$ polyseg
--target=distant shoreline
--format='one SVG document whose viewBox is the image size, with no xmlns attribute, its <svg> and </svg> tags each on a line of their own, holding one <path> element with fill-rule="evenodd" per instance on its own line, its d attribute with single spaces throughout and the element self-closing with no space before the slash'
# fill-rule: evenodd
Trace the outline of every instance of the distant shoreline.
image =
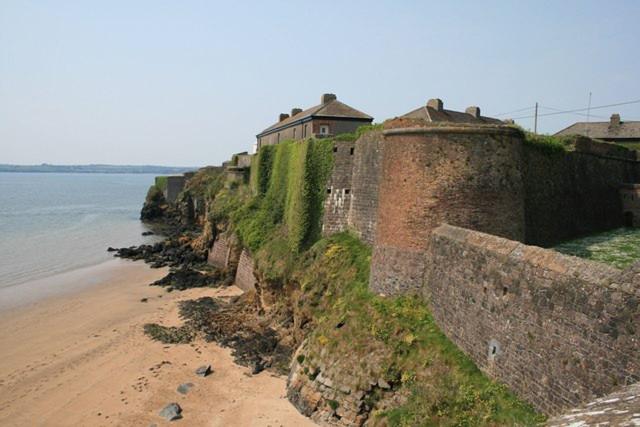
<svg viewBox="0 0 640 427">
<path fill-rule="evenodd" d="M 104 165 L 100 164 L 80 165 L 53 165 L 49 164 L 33 165 L 22 165 L 0 164 L 0 172 L 17 173 L 88 173 L 133 174 L 179 174 L 197 170 L 197 167 L 166 166 L 144 165 Z"/>
</svg>

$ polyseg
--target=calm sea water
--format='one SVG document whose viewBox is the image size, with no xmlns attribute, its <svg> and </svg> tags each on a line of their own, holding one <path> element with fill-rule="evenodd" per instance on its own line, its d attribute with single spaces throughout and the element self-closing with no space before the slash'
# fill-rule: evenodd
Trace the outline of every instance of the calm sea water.
<svg viewBox="0 0 640 427">
<path fill-rule="evenodd" d="M 83 267 L 99 264 L 112 258 L 112 254 L 106 252 L 107 246 L 122 247 L 153 241 L 154 237 L 142 237 L 141 233 L 146 229 L 139 220 L 139 214 L 147 189 L 153 182 L 153 176 L 144 174 L 64 174 L 42 173 L 0 173 L 0 289 Z"/>
</svg>

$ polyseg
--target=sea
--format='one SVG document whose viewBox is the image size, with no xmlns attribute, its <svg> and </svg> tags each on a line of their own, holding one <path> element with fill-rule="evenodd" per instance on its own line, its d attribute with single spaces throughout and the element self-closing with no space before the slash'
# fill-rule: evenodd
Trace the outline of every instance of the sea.
<svg viewBox="0 0 640 427">
<path fill-rule="evenodd" d="M 106 251 L 108 247 L 123 247 L 156 241 L 158 237 L 140 235 L 148 229 L 139 221 L 139 215 L 147 190 L 154 180 L 154 175 L 143 174 L 43 173 L 0 173 L 0 296 L 11 287 L 25 286 L 34 281 L 63 273 L 104 263 L 113 258 L 113 254 Z"/>
</svg>

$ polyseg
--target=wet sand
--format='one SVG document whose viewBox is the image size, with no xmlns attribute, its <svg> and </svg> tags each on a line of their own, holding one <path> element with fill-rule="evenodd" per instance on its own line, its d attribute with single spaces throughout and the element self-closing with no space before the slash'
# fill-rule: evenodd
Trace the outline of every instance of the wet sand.
<svg viewBox="0 0 640 427">
<path fill-rule="evenodd" d="M 56 296 L 24 307 L 0 312 L 0 426 L 115 426 L 183 425 L 191 426 L 313 426 L 312 422 L 298 413 L 285 398 L 285 379 L 266 372 L 251 377 L 248 369 L 235 364 L 230 355 L 230 350 L 199 340 L 192 344 L 166 345 L 149 340 L 142 332 L 142 326 L 150 321 L 172 326 L 180 324 L 176 301 L 204 296 L 230 296 L 241 292 L 235 287 L 223 289 L 198 289 L 168 293 L 161 288 L 147 285 L 165 274 L 165 270 L 152 270 L 143 264 L 119 260 L 110 271 L 92 275 L 90 268 L 72 278 L 69 287 L 78 290 L 80 282 L 94 281 L 93 286 L 70 294 Z M 183 419 L 169 423 L 158 416 L 158 412 L 169 402 L 178 402 L 183 409 Z M 206 378 L 195 376 L 194 370 L 202 364 L 211 364 L 214 372 Z M 195 385 L 187 395 L 177 393 L 178 384 L 190 382 Z"/>
</svg>

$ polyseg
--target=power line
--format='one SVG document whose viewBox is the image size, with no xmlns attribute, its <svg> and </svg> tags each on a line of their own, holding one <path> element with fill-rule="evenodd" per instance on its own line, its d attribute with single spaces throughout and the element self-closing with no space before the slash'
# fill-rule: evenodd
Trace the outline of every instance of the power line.
<svg viewBox="0 0 640 427">
<path fill-rule="evenodd" d="M 549 113 L 542 114 L 538 114 L 538 117 L 549 116 L 564 114 L 582 112 L 590 110 L 606 108 L 617 106 L 635 104 L 640 103 L 640 99 L 636 100 L 611 104 L 593 107 L 589 108 L 585 108 L 570 110 L 560 111 Z M 531 115 L 527 116 L 513 117 L 514 120 L 519 119 L 534 118 L 536 115 Z"/>
<path fill-rule="evenodd" d="M 581 113 L 572 113 L 572 114 L 585 117 L 590 116 L 588 117 L 593 117 L 603 119 L 608 119 L 608 117 L 590 114 L 589 115 Z M 559 112 L 565 111 L 564 109 L 560 109 L 552 107 L 544 106 L 541 105 L 540 108 L 542 108 Z"/>
<path fill-rule="evenodd" d="M 515 113 L 530 110 L 536 108 L 533 106 L 529 107 L 528 107 L 516 110 L 503 113 L 497 114 L 494 115 L 496 116 L 500 116 Z"/>
</svg>

